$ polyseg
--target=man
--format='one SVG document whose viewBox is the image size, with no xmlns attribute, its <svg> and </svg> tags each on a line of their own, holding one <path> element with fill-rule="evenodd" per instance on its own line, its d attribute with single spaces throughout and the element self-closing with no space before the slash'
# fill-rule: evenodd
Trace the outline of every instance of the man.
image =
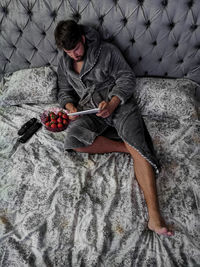
<svg viewBox="0 0 200 267">
<path fill-rule="evenodd" d="M 65 149 L 70 150 L 72 149 L 78 152 L 95 153 L 121 152 L 126 153 L 130 153 L 134 161 L 134 169 L 136 176 L 138 182 L 143 191 L 148 208 L 149 218 L 148 225 L 149 229 L 159 234 L 170 236 L 173 234 L 169 229 L 161 216 L 157 197 L 155 177 L 154 171 L 158 172 L 159 165 L 154 152 L 150 136 L 138 111 L 133 95 L 135 84 L 135 77 L 133 72 L 117 48 L 112 44 L 102 41 L 97 31 L 89 27 L 79 25 L 72 20 L 59 22 L 55 30 L 55 38 L 58 48 L 64 51 L 58 66 L 58 100 L 61 106 L 69 111 L 69 113 L 76 112 L 78 104 L 83 109 L 94 108 L 98 107 L 101 110 L 96 114 L 85 115 L 81 117 L 70 116 L 73 121 L 66 130 Z M 106 138 L 103 134 L 105 130 L 111 126 L 116 129 L 121 141 Z"/>
</svg>

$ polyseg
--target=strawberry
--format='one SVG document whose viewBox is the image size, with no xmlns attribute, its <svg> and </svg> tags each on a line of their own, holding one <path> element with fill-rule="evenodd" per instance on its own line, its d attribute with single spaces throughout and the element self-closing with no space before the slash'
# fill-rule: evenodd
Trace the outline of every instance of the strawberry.
<svg viewBox="0 0 200 267">
<path fill-rule="evenodd" d="M 48 115 L 45 119 L 45 122 L 47 122 L 51 119 L 50 118 Z"/>
<path fill-rule="evenodd" d="M 63 126 L 63 124 L 62 123 L 58 123 L 57 127 L 60 128 L 64 127 Z"/>
<path fill-rule="evenodd" d="M 50 112 L 49 115 L 50 119 L 57 119 L 57 115 L 53 112 Z"/>
<path fill-rule="evenodd" d="M 62 123 L 63 121 L 61 117 L 60 116 L 57 120 L 58 123 Z"/>
<path fill-rule="evenodd" d="M 65 119 L 63 119 L 63 124 L 66 125 L 68 124 L 68 121 Z"/>
<path fill-rule="evenodd" d="M 68 118 L 67 114 L 63 114 L 62 117 L 63 119 L 67 119 Z"/>
<path fill-rule="evenodd" d="M 51 122 L 53 123 L 57 123 L 57 119 L 55 118 L 51 118 Z"/>
<path fill-rule="evenodd" d="M 59 111 L 58 114 L 59 117 L 62 117 L 63 113 L 62 111 Z"/>
<path fill-rule="evenodd" d="M 53 129 L 57 128 L 57 125 L 54 123 L 52 123 L 51 126 L 51 128 L 55 128 Z"/>
</svg>

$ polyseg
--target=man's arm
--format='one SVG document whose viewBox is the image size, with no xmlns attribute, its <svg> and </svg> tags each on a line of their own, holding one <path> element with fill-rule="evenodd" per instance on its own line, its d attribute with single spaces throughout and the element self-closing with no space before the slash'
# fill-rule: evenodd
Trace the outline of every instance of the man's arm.
<svg viewBox="0 0 200 267">
<path fill-rule="evenodd" d="M 108 98 L 111 100 L 107 102 L 103 101 L 99 104 L 99 108 L 102 110 L 96 115 L 105 118 L 111 115 L 112 112 L 116 109 L 119 104 L 124 104 L 133 94 L 136 82 L 135 76 L 133 71 L 130 67 L 126 61 L 118 48 L 110 44 L 107 47 L 106 45 L 107 51 L 105 49 L 105 56 L 106 54 L 108 55 L 103 58 L 106 58 L 105 63 L 109 68 L 109 75 L 114 78 L 115 82 L 115 85 L 110 92 L 108 96 Z"/>
<path fill-rule="evenodd" d="M 65 105 L 65 109 L 69 111 L 71 111 L 75 109 L 76 109 L 76 108 L 73 103 L 68 103 Z"/>
<path fill-rule="evenodd" d="M 118 96 L 113 96 L 109 102 L 104 101 L 100 102 L 99 106 L 97 107 L 101 110 L 97 113 L 97 117 L 98 116 L 105 118 L 109 116 L 110 116 L 120 103 L 121 101 Z"/>
<path fill-rule="evenodd" d="M 121 104 L 124 104 L 133 94 L 136 83 L 136 80 L 135 75 L 133 71 L 130 67 L 122 54 L 119 49 L 115 46 L 111 44 L 110 43 L 109 49 L 110 55 L 109 60 L 110 61 L 105 64 L 109 64 L 109 75 L 114 78 L 115 82 L 115 86 L 112 89 L 109 94 L 109 99 L 110 99 L 114 96 L 118 96 L 121 101 L 120 105 Z"/>
<path fill-rule="evenodd" d="M 70 113 L 68 114 L 73 113 L 78 111 L 76 107 L 75 107 L 73 103 L 68 103 L 65 105 L 65 109 Z M 70 120 L 74 120 L 79 116 L 70 116 L 69 114 L 69 118 Z"/>
<path fill-rule="evenodd" d="M 76 106 L 79 100 L 79 97 L 73 88 L 69 83 L 67 77 L 65 67 L 64 69 L 63 64 L 62 60 L 61 60 L 58 66 L 57 75 L 58 73 L 58 94 L 57 92 L 58 101 L 60 105 L 62 108 L 66 108 L 66 104 L 69 103 L 74 104 L 72 105 Z"/>
</svg>

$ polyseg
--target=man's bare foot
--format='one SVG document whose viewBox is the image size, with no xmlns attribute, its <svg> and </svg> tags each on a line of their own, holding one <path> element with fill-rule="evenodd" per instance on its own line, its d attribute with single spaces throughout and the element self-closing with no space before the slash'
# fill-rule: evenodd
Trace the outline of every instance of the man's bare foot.
<svg viewBox="0 0 200 267">
<path fill-rule="evenodd" d="M 169 236 L 170 236 L 174 235 L 173 231 L 170 229 L 169 228 L 166 224 L 164 220 L 160 217 L 161 218 L 150 218 L 148 224 L 148 228 L 156 233 L 160 235 Z"/>
</svg>

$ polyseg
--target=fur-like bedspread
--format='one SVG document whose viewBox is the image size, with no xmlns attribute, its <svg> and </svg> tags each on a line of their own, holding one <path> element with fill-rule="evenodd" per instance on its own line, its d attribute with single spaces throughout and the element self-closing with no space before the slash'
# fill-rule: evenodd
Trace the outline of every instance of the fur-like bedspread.
<svg viewBox="0 0 200 267">
<path fill-rule="evenodd" d="M 43 127 L 25 144 L 15 145 L 18 137 L 16 132 L 24 122 L 33 117 L 39 118 L 39 113 L 56 104 L 24 104 L 1 108 L 0 113 L 0 127 L 1 131 L 0 142 L 1 147 L 0 160 L 0 266 L 6 267 L 17 266 L 35 266 L 39 267 L 48 266 L 90 267 L 95 266 L 116 267 L 141 266 L 200 266 L 200 177 L 199 173 L 200 159 L 200 147 L 199 122 L 196 113 L 192 110 L 188 111 L 181 110 L 183 104 L 181 99 L 176 98 L 176 107 L 174 107 L 173 99 L 169 100 L 166 96 L 167 89 L 171 84 L 163 80 L 159 81 L 163 92 L 149 94 L 145 88 L 147 84 L 151 87 L 152 80 L 145 79 L 146 83 L 138 80 L 143 89 L 137 91 L 142 101 L 138 101 L 148 129 L 152 137 L 157 155 L 162 166 L 161 172 L 157 178 L 158 195 L 162 214 L 166 221 L 174 226 L 175 235 L 171 238 L 160 236 L 147 229 L 148 216 L 145 202 L 141 191 L 134 176 L 133 163 L 129 154 L 111 153 L 99 155 L 92 155 L 63 151 L 64 132 L 56 133 L 49 132 Z M 190 82 L 183 82 L 182 88 L 189 87 Z M 165 112 L 169 108 L 175 115 L 171 116 Z M 185 89 L 186 95 L 190 92 Z"/>
</svg>

